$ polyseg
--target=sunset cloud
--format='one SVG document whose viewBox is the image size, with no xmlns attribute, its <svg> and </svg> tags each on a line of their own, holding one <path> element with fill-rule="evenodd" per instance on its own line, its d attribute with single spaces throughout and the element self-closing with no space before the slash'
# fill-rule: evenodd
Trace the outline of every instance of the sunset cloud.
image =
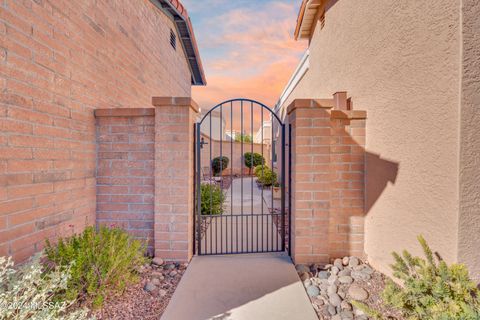
<svg viewBox="0 0 480 320">
<path fill-rule="evenodd" d="M 212 0 L 199 1 L 195 0 L 183 0 L 192 19 L 208 83 L 206 87 L 194 87 L 192 93 L 194 98 L 203 109 L 208 109 L 220 102 L 232 98 L 244 97 L 258 100 L 273 107 L 306 48 L 306 43 L 294 41 L 293 36 L 297 12 L 300 1 L 267 1 L 245 0 L 238 1 Z"/>
</svg>

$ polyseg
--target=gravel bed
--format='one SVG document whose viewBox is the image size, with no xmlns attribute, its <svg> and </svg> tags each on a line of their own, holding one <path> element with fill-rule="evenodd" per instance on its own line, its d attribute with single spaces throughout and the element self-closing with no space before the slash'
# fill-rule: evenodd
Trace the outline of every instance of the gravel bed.
<svg viewBox="0 0 480 320">
<path fill-rule="evenodd" d="M 99 310 L 92 314 L 98 319 L 123 319 L 127 320 L 132 319 L 160 319 L 174 292 L 182 276 L 186 269 L 187 264 L 171 263 L 165 263 L 156 257 L 153 264 L 144 266 L 140 272 L 141 279 L 138 283 L 129 286 L 124 293 L 120 296 L 111 297 L 105 301 L 103 307 Z"/>
<path fill-rule="evenodd" d="M 296 268 L 314 308 L 320 320 L 366 320 L 370 318 L 361 311 L 355 308 L 350 302 L 353 300 L 359 301 L 380 312 L 386 317 L 392 319 L 403 320 L 400 314 L 383 306 L 381 299 L 381 294 L 385 286 L 385 276 L 371 267 L 366 263 L 355 257 L 345 257 L 342 259 L 336 259 L 332 264 L 324 265 L 319 264 L 309 265 L 297 265 Z"/>
</svg>

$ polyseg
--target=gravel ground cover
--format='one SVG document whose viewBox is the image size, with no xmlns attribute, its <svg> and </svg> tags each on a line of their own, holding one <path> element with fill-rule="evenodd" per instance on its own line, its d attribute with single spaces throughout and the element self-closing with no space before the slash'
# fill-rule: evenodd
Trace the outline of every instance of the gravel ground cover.
<svg viewBox="0 0 480 320">
<path fill-rule="evenodd" d="M 342 259 L 335 259 L 332 264 L 323 265 L 319 264 L 309 265 L 297 265 L 296 269 L 304 285 L 306 291 L 320 320 L 365 320 L 370 319 L 362 311 L 355 308 L 350 302 L 354 300 L 362 302 L 377 310 L 381 311 L 384 316 L 388 316 L 394 319 L 402 320 L 401 315 L 384 307 L 381 302 L 381 294 L 384 288 L 386 277 L 356 257 L 345 257 Z"/>
<path fill-rule="evenodd" d="M 116 297 L 112 297 L 106 300 L 102 308 L 92 314 L 98 319 L 122 319 L 126 320 L 133 319 L 160 319 L 174 292 L 181 278 L 187 267 L 187 264 L 172 263 L 164 262 L 156 257 L 150 265 L 145 265 L 140 271 L 141 278 L 139 282 L 127 288 L 123 295 Z"/>
</svg>

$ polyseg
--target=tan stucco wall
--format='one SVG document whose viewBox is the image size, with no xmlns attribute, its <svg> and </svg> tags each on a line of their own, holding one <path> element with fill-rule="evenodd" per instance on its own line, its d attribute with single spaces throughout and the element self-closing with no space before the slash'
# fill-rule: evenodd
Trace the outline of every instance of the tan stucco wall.
<svg viewBox="0 0 480 320">
<path fill-rule="evenodd" d="M 470 270 L 480 281 L 480 164 L 480 56 L 480 2 L 476 0 L 462 0 L 462 9 L 462 78 L 460 118 L 460 184 L 459 192 L 460 200 L 458 246 L 458 260 L 466 263 L 470 266 Z"/>
<path fill-rule="evenodd" d="M 478 158 L 474 159 L 470 145 L 476 141 L 473 130 L 462 130 L 462 145 L 466 149 L 461 165 L 477 163 L 465 177 L 459 178 L 459 166 L 461 59 L 461 0 L 417 1 L 413 0 L 403 1 L 367 0 L 361 2 L 350 0 L 337 0 L 327 4 L 324 27 L 316 27 L 310 46 L 310 68 L 283 106 L 287 107 L 294 98 L 330 98 L 335 91 L 347 91 L 353 102 L 354 109 L 366 110 L 368 114 L 366 144 L 367 155 L 366 182 L 366 239 L 365 248 L 369 261 L 377 268 L 388 273 L 392 251 L 407 249 L 416 254 L 420 253 L 416 238 L 419 233 L 449 262 L 458 261 L 458 252 L 465 257 L 460 260 L 470 263 L 478 262 L 478 252 L 475 257 L 468 245 L 458 245 L 458 238 L 467 240 L 474 237 L 470 219 L 478 205 Z M 465 88 L 461 95 L 473 103 L 468 107 L 461 108 L 465 121 L 472 121 L 474 110 L 473 101 L 479 97 L 467 93 Z M 470 227 L 468 231 L 458 233 L 459 217 L 459 185 L 460 181 L 462 198 L 469 198 L 468 208 L 462 208 L 460 223 Z M 480 274 L 479 265 L 470 267 L 476 277 Z M 468 92 L 476 91 L 472 84 Z M 468 26 L 478 29 L 478 24 Z"/>
</svg>

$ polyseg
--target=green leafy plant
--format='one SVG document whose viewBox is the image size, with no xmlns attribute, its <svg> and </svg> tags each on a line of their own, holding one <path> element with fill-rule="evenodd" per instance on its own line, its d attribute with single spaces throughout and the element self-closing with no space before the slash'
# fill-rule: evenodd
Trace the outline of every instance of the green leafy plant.
<svg viewBox="0 0 480 320">
<path fill-rule="evenodd" d="M 258 176 L 258 182 L 264 186 L 270 186 L 276 183 L 277 181 L 277 175 L 275 172 L 268 168 L 265 168 L 267 169 L 262 171 L 264 172 L 260 172 Z"/>
<path fill-rule="evenodd" d="M 244 142 L 249 143 L 253 141 L 253 139 L 251 135 L 243 134 L 239 134 L 235 136 L 235 141 L 238 142 Z"/>
<path fill-rule="evenodd" d="M 223 210 L 223 206 L 225 199 L 225 197 L 220 187 L 216 185 L 212 184 L 201 184 L 201 215 L 218 215 L 222 214 Z"/>
<path fill-rule="evenodd" d="M 225 156 L 221 156 L 219 157 L 213 158 L 211 164 L 213 173 L 216 177 L 217 176 L 222 173 L 220 172 L 222 171 L 228 167 L 229 163 L 229 158 Z"/>
<path fill-rule="evenodd" d="M 112 295 L 121 293 L 129 283 L 135 282 L 138 278 L 136 270 L 148 260 L 144 257 L 145 249 L 145 243 L 135 240 L 125 231 L 119 228 L 110 228 L 103 226 L 97 230 L 93 227 L 87 227 L 83 233 L 64 239 L 60 239 L 57 245 L 52 245 L 47 241 L 45 252 L 49 261 L 60 267 L 66 268 L 71 265 L 70 272 L 71 276 L 68 281 L 65 295 L 66 299 L 78 299 L 99 308 L 107 295 Z"/>
<path fill-rule="evenodd" d="M 19 269 L 14 269 L 12 258 L 0 257 L 0 319 L 5 320 L 21 320 L 32 319 L 37 320 L 56 319 L 77 320 L 88 319 L 88 310 L 84 308 L 80 308 L 70 311 L 76 300 L 64 300 L 58 299 L 67 289 L 67 283 L 71 277 L 70 272 L 70 266 L 63 268 L 55 268 L 46 271 L 41 263 L 42 254 L 36 254 L 31 261 Z"/>
<path fill-rule="evenodd" d="M 425 255 L 426 259 L 414 257 L 407 251 L 403 251 L 402 255 L 393 252 L 395 263 L 391 265 L 394 277 L 401 281 L 402 286 L 395 284 L 392 280 L 388 280 L 382 295 L 383 302 L 388 306 L 400 311 L 405 318 L 410 320 L 452 320 L 456 319 L 469 320 L 480 320 L 480 293 L 475 284 L 469 277 L 467 268 L 461 264 L 453 264 L 448 266 L 446 262 L 435 256 L 423 237 L 419 235 L 418 239 Z M 380 313 L 359 302 L 353 302 L 356 307 L 362 310 L 375 319 L 384 319 Z"/>
<path fill-rule="evenodd" d="M 251 169 L 260 165 L 261 165 L 265 164 L 265 160 L 263 156 L 261 154 L 257 153 L 254 153 L 248 152 L 244 154 L 244 162 L 247 167 Z"/>
<path fill-rule="evenodd" d="M 270 168 L 264 164 L 263 165 L 259 165 L 254 168 L 254 174 L 257 178 L 258 177 L 262 174 L 262 171 L 269 170 L 270 170 Z"/>
</svg>

